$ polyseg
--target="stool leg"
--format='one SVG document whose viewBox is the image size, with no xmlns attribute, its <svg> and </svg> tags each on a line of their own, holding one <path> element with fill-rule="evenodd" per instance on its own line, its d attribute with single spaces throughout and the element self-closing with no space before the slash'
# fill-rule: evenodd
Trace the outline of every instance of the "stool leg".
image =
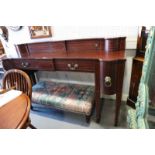
<svg viewBox="0 0 155 155">
<path fill-rule="evenodd" d="M 90 123 L 90 121 L 91 115 L 87 116 L 86 114 L 85 118 L 86 116 L 86 122 L 89 123 Z"/>
<path fill-rule="evenodd" d="M 93 101 L 93 103 L 90 115 L 86 115 L 85 118 L 86 116 L 86 122 L 89 123 L 90 123 L 90 120 L 94 110 L 95 106 L 95 101 Z"/>
</svg>

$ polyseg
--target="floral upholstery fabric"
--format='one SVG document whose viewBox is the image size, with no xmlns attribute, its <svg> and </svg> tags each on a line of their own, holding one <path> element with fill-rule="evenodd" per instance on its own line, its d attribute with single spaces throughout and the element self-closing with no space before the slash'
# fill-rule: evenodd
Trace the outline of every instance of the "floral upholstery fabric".
<svg viewBox="0 0 155 155">
<path fill-rule="evenodd" d="M 86 115 L 90 115 L 92 107 L 92 105 L 94 101 L 94 94 L 95 90 L 93 86 L 84 85 L 74 84 L 65 83 L 46 81 L 41 81 L 32 87 L 32 102 L 45 105 L 49 105 L 57 109 L 61 109 L 67 111 L 68 111 L 85 114 Z"/>
</svg>

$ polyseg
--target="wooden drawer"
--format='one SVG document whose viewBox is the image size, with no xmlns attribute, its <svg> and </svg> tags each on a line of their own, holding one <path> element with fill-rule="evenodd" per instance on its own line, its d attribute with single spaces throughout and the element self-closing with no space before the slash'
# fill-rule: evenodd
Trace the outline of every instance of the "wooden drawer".
<svg viewBox="0 0 155 155">
<path fill-rule="evenodd" d="M 100 65 L 102 65 L 101 70 L 102 70 L 101 73 L 101 86 L 103 93 L 108 95 L 112 95 L 116 93 L 116 80 L 117 62 L 115 61 L 105 61 Z"/>
<path fill-rule="evenodd" d="M 101 46 L 100 41 L 99 39 L 89 39 L 85 40 L 77 40 L 67 41 L 66 43 L 66 47 L 69 53 L 70 52 L 92 52 L 90 51 L 94 52 L 93 51 L 95 52 L 101 50 Z"/>
<path fill-rule="evenodd" d="M 54 70 L 53 61 L 51 60 L 33 59 L 14 59 L 10 60 L 10 61 L 13 69 L 14 68 L 26 70 Z"/>
<path fill-rule="evenodd" d="M 65 52 L 66 50 L 65 46 L 65 42 L 64 41 L 60 41 L 58 42 L 50 42 L 52 43 L 48 42 L 38 43 L 29 44 L 27 45 L 28 49 L 31 54 L 34 53 L 42 53 L 42 52 L 44 53 L 48 52 L 46 53 L 57 52 Z"/>
<path fill-rule="evenodd" d="M 61 71 L 82 71 L 89 72 L 93 72 L 95 71 L 96 61 L 94 60 L 86 60 L 70 59 L 56 59 L 55 61 L 54 59 L 55 68 L 56 70 Z"/>
</svg>

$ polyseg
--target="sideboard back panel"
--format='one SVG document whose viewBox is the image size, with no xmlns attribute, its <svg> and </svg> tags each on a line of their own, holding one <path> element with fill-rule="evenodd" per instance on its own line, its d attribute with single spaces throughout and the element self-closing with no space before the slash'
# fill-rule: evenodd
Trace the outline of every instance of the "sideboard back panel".
<svg viewBox="0 0 155 155">
<path fill-rule="evenodd" d="M 120 37 L 116 38 L 106 38 L 108 39 L 101 38 L 93 39 L 95 38 L 89 39 L 84 39 L 70 40 L 58 41 L 50 42 L 32 43 L 26 44 L 16 45 L 16 50 L 17 48 L 18 54 L 22 57 L 33 56 L 38 54 L 43 55 L 47 55 L 53 53 L 64 54 L 68 53 L 72 53 L 77 52 L 77 53 L 86 52 L 106 52 L 106 53 L 118 51 L 122 50 L 123 52 L 125 49 L 125 42 L 126 38 L 124 37 Z"/>
</svg>

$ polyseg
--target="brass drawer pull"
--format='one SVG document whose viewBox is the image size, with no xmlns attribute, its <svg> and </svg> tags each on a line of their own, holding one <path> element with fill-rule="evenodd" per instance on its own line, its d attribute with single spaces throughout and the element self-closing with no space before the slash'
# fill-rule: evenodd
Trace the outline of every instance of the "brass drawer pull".
<svg viewBox="0 0 155 155">
<path fill-rule="evenodd" d="M 67 64 L 68 68 L 71 70 L 75 70 L 80 66 L 77 64 L 73 64 L 75 65 L 69 64 Z"/>
<path fill-rule="evenodd" d="M 105 79 L 104 83 L 106 87 L 111 87 L 112 83 L 111 78 L 110 76 L 106 76 Z"/>
<path fill-rule="evenodd" d="M 29 66 L 29 63 L 27 62 L 22 62 L 21 65 L 25 68 Z"/>
<path fill-rule="evenodd" d="M 98 48 L 99 44 L 97 43 L 94 44 L 95 48 Z"/>
</svg>

